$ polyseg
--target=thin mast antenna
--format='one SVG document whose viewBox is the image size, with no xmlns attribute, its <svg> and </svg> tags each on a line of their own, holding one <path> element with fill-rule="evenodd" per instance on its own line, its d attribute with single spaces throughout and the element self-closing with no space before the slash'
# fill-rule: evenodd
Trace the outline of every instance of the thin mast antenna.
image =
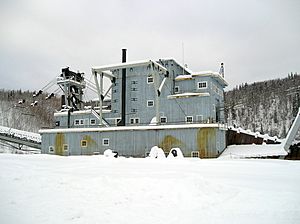
<svg viewBox="0 0 300 224">
<path fill-rule="evenodd" d="M 182 61 L 183 65 L 182 63 L 183 67 L 183 76 L 185 74 L 184 71 L 185 64 L 184 63 L 184 42 L 182 42 Z"/>
</svg>

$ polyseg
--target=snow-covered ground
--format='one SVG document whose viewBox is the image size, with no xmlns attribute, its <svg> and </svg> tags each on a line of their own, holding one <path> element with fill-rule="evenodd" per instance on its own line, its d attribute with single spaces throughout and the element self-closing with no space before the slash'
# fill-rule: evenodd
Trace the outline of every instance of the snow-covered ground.
<svg viewBox="0 0 300 224">
<path fill-rule="evenodd" d="M 122 223 L 135 224 L 205 223 L 300 223 L 300 162 L 296 161 L 270 160 L 259 160 L 255 159 L 243 160 L 217 159 L 153 159 L 113 158 L 101 156 L 93 156 L 63 157 L 47 155 L 26 155 L 0 154 L 0 223 L 34 224 L 39 223 Z"/>
</svg>

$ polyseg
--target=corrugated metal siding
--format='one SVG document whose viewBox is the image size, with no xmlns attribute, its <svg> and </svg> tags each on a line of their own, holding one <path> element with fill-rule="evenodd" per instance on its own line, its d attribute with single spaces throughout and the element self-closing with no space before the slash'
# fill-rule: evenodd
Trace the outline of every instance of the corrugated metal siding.
<svg viewBox="0 0 300 224">
<path fill-rule="evenodd" d="M 49 146 L 55 146 L 55 154 L 60 155 L 91 155 L 95 153 L 103 154 L 106 149 L 110 149 L 118 151 L 120 155 L 125 156 L 144 157 L 149 153 L 151 148 L 156 145 L 162 148 L 167 154 L 171 148 L 177 147 L 181 149 L 185 157 L 190 157 L 192 151 L 199 151 L 200 157 L 205 158 L 217 157 L 225 148 L 225 131 L 217 128 L 187 128 L 185 129 L 141 130 L 124 130 L 120 131 L 94 132 L 80 132 L 70 133 L 66 132 L 62 133 L 42 133 L 42 153 L 48 153 Z M 103 146 L 103 138 L 109 138 L 109 146 Z M 80 143 L 82 139 L 87 141 L 87 147 L 81 147 Z M 68 144 L 68 151 L 64 151 L 63 145 Z"/>
</svg>

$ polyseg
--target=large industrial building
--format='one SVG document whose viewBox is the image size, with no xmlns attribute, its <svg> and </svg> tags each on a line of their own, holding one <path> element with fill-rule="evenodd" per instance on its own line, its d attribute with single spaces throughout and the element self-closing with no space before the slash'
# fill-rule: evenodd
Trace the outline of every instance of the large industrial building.
<svg viewBox="0 0 300 224">
<path fill-rule="evenodd" d="M 224 116 L 224 87 L 228 86 L 224 78 L 224 70 L 222 64 L 219 72 L 208 71 L 195 73 L 171 59 L 148 60 L 131 62 L 126 62 L 126 50 L 123 50 L 122 63 L 102 66 L 92 68 L 92 73 L 94 77 L 94 86 L 98 94 L 97 102 L 89 106 L 84 105 L 82 96 L 87 83 L 82 74 L 73 72 L 67 68 L 62 69 L 62 73 L 57 79 L 57 83 L 64 92 L 61 110 L 55 114 L 55 126 L 51 129 L 43 129 L 39 131 L 42 136 L 42 153 L 65 155 L 84 155 L 101 154 L 107 149 L 111 149 L 123 156 L 146 157 L 153 146 L 158 146 L 163 149 L 166 154 L 173 148 L 180 148 L 186 157 L 194 157 L 209 158 L 216 157 L 226 148 Z"/>
</svg>

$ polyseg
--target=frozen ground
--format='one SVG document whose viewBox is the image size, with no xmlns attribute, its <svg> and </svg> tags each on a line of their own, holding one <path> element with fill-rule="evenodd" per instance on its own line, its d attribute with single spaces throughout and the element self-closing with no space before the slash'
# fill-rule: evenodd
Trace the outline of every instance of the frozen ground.
<svg viewBox="0 0 300 224">
<path fill-rule="evenodd" d="M 244 160 L 208 159 L 204 160 L 196 159 L 158 159 L 107 158 L 100 156 L 63 157 L 46 155 L 24 155 L 0 154 L 0 223 L 6 224 L 13 223 L 23 224 L 48 223 L 117 223 L 139 224 L 198 223 L 300 223 L 300 162 L 294 161 L 270 160 Z"/>
</svg>

